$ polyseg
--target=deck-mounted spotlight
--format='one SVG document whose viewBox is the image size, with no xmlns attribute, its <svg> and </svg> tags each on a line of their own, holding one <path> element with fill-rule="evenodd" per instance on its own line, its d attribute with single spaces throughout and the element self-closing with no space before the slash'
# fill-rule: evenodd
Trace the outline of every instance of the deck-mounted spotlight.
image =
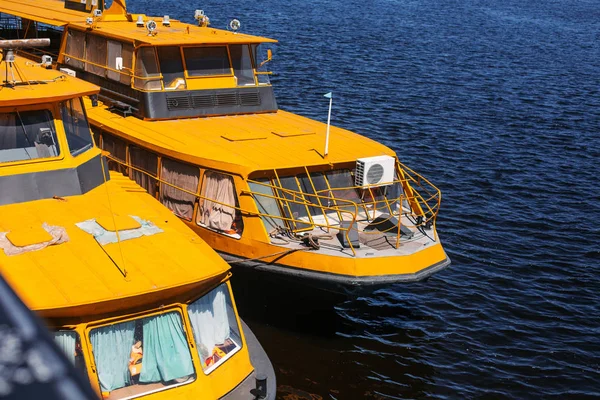
<svg viewBox="0 0 600 400">
<path fill-rule="evenodd" d="M 170 19 L 169 15 L 165 15 L 163 18 L 162 23 L 163 26 L 169 27 L 170 25 Z"/>
<path fill-rule="evenodd" d="M 209 17 L 205 14 L 203 10 L 195 10 L 194 18 L 198 21 L 198 25 L 202 27 L 206 27 L 210 25 L 210 21 Z"/>
<path fill-rule="evenodd" d="M 49 55 L 42 55 L 41 60 L 41 65 L 44 67 L 48 68 L 52 66 L 52 57 Z"/>
<path fill-rule="evenodd" d="M 138 27 L 143 27 L 144 25 L 143 17 L 140 14 L 137 18 L 136 25 Z"/>
<path fill-rule="evenodd" d="M 229 28 L 235 33 L 236 32 L 240 29 L 241 25 L 241 22 L 237 19 L 232 19 L 229 24 Z"/>
<path fill-rule="evenodd" d="M 152 36 L 156 35 L 157 24 L 156 23 L 154 20 L 149 20 L 146 24 L 146 28 L 148 31 L 148 35 Z"/>
</svg>

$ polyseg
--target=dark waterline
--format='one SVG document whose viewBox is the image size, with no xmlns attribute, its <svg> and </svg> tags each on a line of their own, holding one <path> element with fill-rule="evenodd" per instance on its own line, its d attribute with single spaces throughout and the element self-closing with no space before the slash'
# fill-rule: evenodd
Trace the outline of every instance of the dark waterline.
<svg viewBox="0 0 600 400">
<path fill-rule="evenodd" d="M 277 369 L 280 399 L 442 398 L 579 399 L 600 397 L 600 250 L 598 164 L 600 151 L 600 2 L 587 0 L 537 1 L 495 0 L 434 1 L 414 0 L 317 0 L 309 2 L 204 1 L 200 4 L 129 0 L 130 11 L 164 15 L 192 22 L 195 8 L 204 8 L 214 27 L 224 28 L 231 18 L 240 18 L 243 32 L 279 39 L 270 68 L 278 74 L 272 78 L 280 108 L 324 121 L 328 105 L 322 94 L 334 91 L 333 123 L 379 140 L 396 150 L 401 161 L 433 181 L 444 192 L 438 232 L 453 262 L 451 268 L 422 283 L 392 286 L 336 305 L 325 303 L 315 293 L 286 291 L 264 282 L 234 282 L 240 311 L 263 344 Z"/>
</svg>

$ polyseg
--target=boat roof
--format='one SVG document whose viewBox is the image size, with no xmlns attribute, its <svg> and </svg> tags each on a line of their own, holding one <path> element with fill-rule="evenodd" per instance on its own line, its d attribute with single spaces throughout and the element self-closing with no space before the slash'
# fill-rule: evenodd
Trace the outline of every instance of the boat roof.
<svg viewBox="0 0 600 400">
<path fill-rule="evenodd" d="M 68 242 L 49 246 L 39 250 L 8 256 L 0 248 L 0 269 L 3 275 L 29 307 L 45 316 L 82 316 L 81 311 L 85 309 L 85 315 L 109 312 L 138 305 L 136 297 L 152 295 L 155 300 L 163 298 L 157 292 L 176 291 L 180 288 L 203 284 L 212 279 L 222 278 L 229 272 L 229 266 L 200 238 L 164 206 L 126 176 L 111 171 L 111 180 L 82 195 L 47 199 L 0 206 L 0 232 L 17 232 L 29 229 L 40 229 L 43 223 L 64 228 L 68 237 Z M 135 216 L 154 224 L 164 232 L 108 244 L 101 246 L 92 235 L 74 225 L 91 219 L 112 218 L 112 214 L 118 217 Z M 125 278 L 121 272 L 120 268 L 128 271 Z M 79 310 L 79 314 L 71 312 L 67 310 Z"/>
<path fill-rule="evenodd" d="M 171 19 L 169 28 L 161 24 L 162 17 L 152 17 L 141 14 L 110 14 L 111 7 L 105 11 L 102 17 L 96 18 L 91 28 L 86 22 L 86 18 L 91 16 L 90 12 L 79 11 L 65 8 L 65 0 L 0 0 L 0 12 L 9 14 L 55 26 L 63 26 L 67 25 L 83 30 L 93 29 L 95 33 L 129 42 L 134 41 L 138 44 L 161 45 L 227 44 L 232 43 L 257 44 L 258 43 L 278 42 L 272 39 L 206 27 L 202 27 Z M 157 24 L 157 35 L 149 35 L 145 27 L 138 27 L 136 23 L 138 16 L 142 16 L 144 23 L 153 19 Z M 116 0 L 112 6 L 118 7 Z"/>
<path fill-rule="evenodd" d="M 80 97 L 97 93 L 99 92 L 100 88 L 90 83 L 75 78 L 58 71 L 41 67 L 21 57 L 16 56 L 15 61 L 17 69 L 25 76 L 20 78 L 29 82 L 23 82 L 11 88 L 5 85 L 0 87 L 0 107 L 10 106 L 10 107 L 48 102 L 56 102 L 71 98 Z M 7 66 L 6 61 L 0 64 L 0 74 L 4 79 Z M 20 79 L 16 69 L 14 72 L 15 78 Z M 11 76 L 9 71 L 9 80 Z"/>
<path fill-rule="evenodd" d="M 382 144 L 348 130 L 332 126 L 330 130 L 328 157 L 323 157 L 326 138 L 327 124 L 295 114 L 280 110 L 275 113 L 254 114 L 155 121 L 145 121 L 132 116 L 123 117 L 110 111 L 104 106 L 93 107 L 87 102 L 88 118 L 103 129 L 145 147 L 178 160 L 248 177 L 254 171 L 278 170 L 354 162 L 359 158 L 384 155 L 396 156 L 393 150 Z"/>
</svg>

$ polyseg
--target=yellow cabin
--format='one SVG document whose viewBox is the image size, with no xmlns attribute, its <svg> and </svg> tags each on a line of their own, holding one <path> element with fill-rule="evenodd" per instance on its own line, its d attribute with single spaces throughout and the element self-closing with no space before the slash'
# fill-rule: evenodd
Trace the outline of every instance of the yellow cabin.
<svg viewBox="0 0 600 400">
<path fill-rule="evenodd" d="M 435 231 L 442 193 L 426 179 L 399 162 L 392 149 L 363 136 L 278 109 L 265 66 L 272 53 L 263 54 L 259 46 L 274 40 L 238 33 L 239 22 L 231 21 L 230 30 L 211 29 L 208 17 L 198 9 L 195 16 L 199 25 L 186 24 L 169 18 L 127 13 L 124 0 L 116 0 L 108 10 L 61 0 L 0 0 L 0 11 L 9 21 L 2 32 L 8 37 L 53 37 L 55 50 L 51 62 L 55 67 L 101 86 L 100 96 L 85 100 L 96 141 L 110 153 L 109 168 L 128 176 L 171 210 L 232 265 L 280 274 L 317 286 L 343 292 L 353 288 L 422 280 L 451 264 Z M 33 60 L 42 54 L 28 53 Z"/>
<path fill-rule="evenodd" d="M 20 47 L 36 45 L 35 41 L 0 41 L 2 51 L 0 98 L 0 271 L 26 304 L 47 322 L 58 345 L 103 398 L 210 399 L 275 398 L 275 379 L 272 367 L 258 341 L 238 316 L 229 281 L 229 266 L 200 238 L 136 183 L 119 173 L 109 171 L 100 149 L 95 147 L 82 97 L 98 94 L 99 87 L 14 55 Z"/>
</svg>

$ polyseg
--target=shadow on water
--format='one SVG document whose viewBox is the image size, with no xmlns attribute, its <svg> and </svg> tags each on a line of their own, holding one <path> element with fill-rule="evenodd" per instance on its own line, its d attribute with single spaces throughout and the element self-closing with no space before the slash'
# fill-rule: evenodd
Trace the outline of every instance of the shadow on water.
<svg viewBox="0 0 600 400">
<path fill-rule="evenodd" d="M 403 329 L 401 321 L 405 321 L 414 326 L 421 317 L 413 313 L 410 307 L 397 301 L 392 303 L 375 293 L 368 297 L 348 298 L 334 295 L 266 274 L 261 275 L 239 269 L 234 271 L 232 282 L 239 313 L 258 337 L 272 360 L 277 360 L 275 367 L 278 379 L 278 399 L 339 399 L 372 398 L 424 397 L 427 380 L 434 372 L 434 368 L 420 361 L 420 350 L 411 344 L 425 335 L 418 327 Z M 372 307 L 377 307 L 378 312 L 374 315 Z"/>
</svg>

